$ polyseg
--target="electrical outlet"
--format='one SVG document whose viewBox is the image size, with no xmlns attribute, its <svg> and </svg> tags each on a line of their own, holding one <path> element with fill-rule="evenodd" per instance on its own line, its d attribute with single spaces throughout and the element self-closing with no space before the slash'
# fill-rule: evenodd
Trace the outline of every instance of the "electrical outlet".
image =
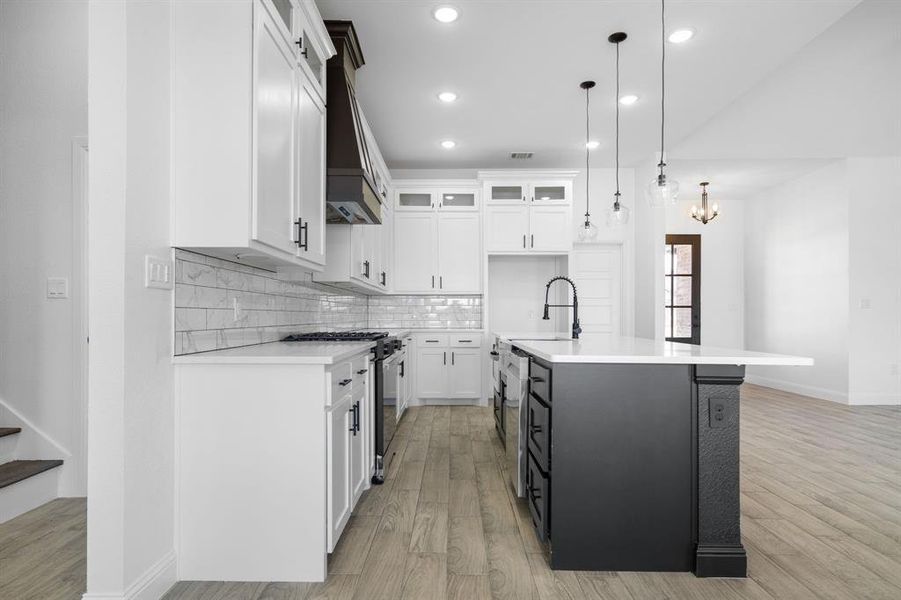
<svg viewBox="0 0 901 600">
<path fill-rule="evenodd" d="M 726 408 L 726 399 L 709 398 L 710 428 L 720 428 L 725 427 L 727 419 Z"/>
<path fill-rule="evenodd" d="M 49 299 L 65 299 L 69 297 L 68 284 L 68 279 L 59 277 L 48 277 L 46 284 L 46 297 Z"/>
</svg>

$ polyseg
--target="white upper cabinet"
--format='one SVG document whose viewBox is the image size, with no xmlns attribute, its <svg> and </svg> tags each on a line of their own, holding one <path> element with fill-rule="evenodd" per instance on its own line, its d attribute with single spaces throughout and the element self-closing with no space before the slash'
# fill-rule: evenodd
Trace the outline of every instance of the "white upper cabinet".
<svg viewBox="0 0 901 600">
<path fill-rule="evenodd" d="M 256 150 L 254 154 L 253 239 L 289 255 L 294 254 L 296 245 L 292 230 L 296 210 L 295 181 L 295 135 L 296 81 L 297 77 L 295 59 L 289 41 L 283 36 L 284 26 L 279 24 L 278 17 L 265 4 L 259 4 L 255 12 L 256 22 L 254 38 L 255 108 L 254 133 Z M 215 222 L 211 218 L 210 227 Z"/>
<path fill-rule="evenodd" d="M 298 256 L 318 264 L 325 264 L 325 196 L 326 188 L 325 139 L 326 111 L 324 103 L 307 75 L 301 73 L 299 78 L 297 107 L 298 133 L 297 149 L 298 179 L 298 215 L 294 222 Z"/>
<path fill-rule="evenodd" d="M 396 211 L 437 212 L 478 212 L 480 208 L 480 189 L 477 182 L 458 182 L 451 180 L 445 181 L 410 180 L 396 183 L 395 196 L 395 207 Z"/>
<path fill-rule="evenodd" d="M 487 205 L 485 211 L 485 246 L 487 252 L 505 252 L 526 251 L 528 247 L 529 235 L 529 207 L 525 205 Z"/>
<path fill-rule="evenodd" d="M 312 67 L 309 60 L 323 64 L 335 51 L 314 3 L 310 0 L 211 0 L 203 2 L 178 2 L 173 4 L 173 76 L 174 221 L 172 245 L 268 269 L 299 268 L 308 271 L 321 271 L 325 261 L 325 142 L 324 69 Z"/>
<path fill-rule="evenodd" d="M 481 294 L 481 226 L 480 203 L 481 191 L 477 182 L 433 181 L 395 181 L 394 282 L 393 292 L 400 293 L 459 294 Z"/>
<path fill-rule="evenodd" d="M 438 282 L 437 277 L 438 266 L 436 241 L 438 233 L 436 216 L 430 213 L 408 213 L 398 212 L 394 217 L 394 277 L 393 290 L 397 292 L 432 292 L 437 289 Z"/>
<path fill-rule="evenodd" d="M 469 213 L 443 214 L 438 219 L 438 259 L 439 291 L 447 293 L 480 293 L 481 289 L 480 231 L 478 214 Z"/>
<path fill-rule="evenodd" d="M 563 253 L 572 250 L 572 182 L 576 174 L 572 172 L 547 171 L 543 172 L 481 172 L 480 177 L 484 180 L 485 210 L 484 243 L 487 253 Z"/>
</svg>

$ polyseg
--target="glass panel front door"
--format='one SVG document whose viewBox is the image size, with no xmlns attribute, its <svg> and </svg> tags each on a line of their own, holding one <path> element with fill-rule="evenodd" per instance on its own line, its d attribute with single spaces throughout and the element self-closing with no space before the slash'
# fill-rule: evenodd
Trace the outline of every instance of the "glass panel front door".
<svg viewBox="0 0 901 600">
<path fill-rule="evenodd" d="M 666 340 L 700 345 L 700 235 L 666 235 L 664 275 L 665 313 L 664 323 Z"/>
</svg>

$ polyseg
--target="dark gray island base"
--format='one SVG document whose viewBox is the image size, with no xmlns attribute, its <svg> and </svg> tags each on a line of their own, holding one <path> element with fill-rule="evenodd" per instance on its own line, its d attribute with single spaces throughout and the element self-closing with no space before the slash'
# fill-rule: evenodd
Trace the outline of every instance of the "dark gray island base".
<svg viewBox="0 0 901 600">
<path fill-rule="evenodd" d="M 550 363 L 531 356 L 527 409 L 526 497 L 538 537 L 548 543 L 552 569 L 618 571 L 690 571 L 701 577 L 746 577 L 747 563 L 740 531 L 739 478 L 739 388 L 744 376 L 744 366 L 693 364 Z"/>
</svg>

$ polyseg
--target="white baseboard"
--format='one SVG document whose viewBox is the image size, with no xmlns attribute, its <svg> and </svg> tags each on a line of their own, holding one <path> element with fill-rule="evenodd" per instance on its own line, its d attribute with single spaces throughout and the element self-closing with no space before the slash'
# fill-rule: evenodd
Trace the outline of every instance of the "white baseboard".
<svg viewBox="0 0 901 600">
<path fill-rule="evenodd" d="M 84 593 L 81 600 L 160 600 L 176 582 L 176 553 L 171 550 L 147 570 L 122 593 Z"/>
<path fill-rule="evenodd" d="M 874 405 L 895 406 L 901 405 L 901 395 L 897 394 L 883 393 L 858 393 L 850 395 L 849 404 L 853 406 L 870 406 Z"/>
<path fill-rule="evenodd" d="M 486 406 L 485 402 L 478 398 L 467 398 L 463 399 L 457 398 L 411 398 L 407 406 Z"/>
<path fill-rule="evenodd" d="M 745 376 L 745 381 L 752 384 L 768 387 L 788 392 L 817 398 L 843 404 L 848 404 L 848 397 L 847 393 L 820 387 L 804 385 L 792 382 L 765 377 L 758 375 L 749 374 Z"/>
</svg>

